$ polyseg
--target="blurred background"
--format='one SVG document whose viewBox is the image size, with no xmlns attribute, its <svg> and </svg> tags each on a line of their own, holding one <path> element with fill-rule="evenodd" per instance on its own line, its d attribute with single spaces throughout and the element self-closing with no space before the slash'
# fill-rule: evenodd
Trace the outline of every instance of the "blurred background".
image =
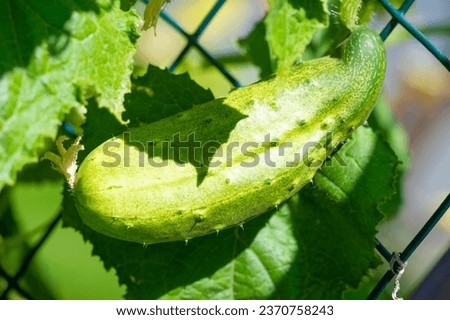
<svg viewBox="0 0 450 320">
<path fill-rule="evenodd" d="M 411 153 L 410 168 L 404 179 L 404 202 L 398 215 L 382 224 L 378 237 L 389 250 L 401 251 L 414 236 L 450 191 L 450 73 L 417 41 L 398 25 L 386 43 L 388 61 L 384 92 L 396 116 L 407 132 Z M 35 292 L 40 292 L 42 297 L 61 299 L 121 299 L 125 291 L 124 287 L 119 285 L 114 270 L 106 272 L 100 259 L 92 255 L 92 245 L 84 242 L 82 236 L 71 228 L 63 228 L 60 224 L 34 258 L 27 276 L 37 278 Z M 263 0 L 228 0 L 200 38 L 201 45 L 216 57 L 244 85 L 258 80 L 259 69 L 244 62 L 237 40 L 246 36 L 257 22 L 263 18 L 267 9 L 267 3 Z M 61 200 L 62 183 L 47 182 L 42 184 L 21 183 L 11 190 L 13 201 L 13 211 L 28 243 L 32 243 L 42 235 L 43 229 L 58 211 Z M 450 248 L 450 215 L 447 214 L 411 258 L 401 283 L 402 287 L 400 294 L 409 293 L 420 284 L 442 255 Z M 170 66 L 186 44 L 186 39 L 163 20 L 159 19 L 156 31 L 152 29 L 142 33 L 135 58 L 137 66 L 144 66 L 150 63 L 164 68 Z M 405 17 L 417 27 L 446 55 L 450 55 L 450 13 L 447 0 L 418 0 Z M 216 97 L 225 95 L 233 86 L 193 48 L 174 72 L 179 73 L 188 71 L 193 79 L 205 88 L 209 88 Z M 215 0 L 172 0 L 164 10 L 191 34 L 214 4 Z M 385 12 L 373 18 L 373 27 L 379 31 L 390 19 Z M 142 16 L 146 4 L 139 1 L 136 8 Z M 87 274 L 97 282 L 83 281 Z M 0 245 L 15 246 L 11 242 L 3 243 L 0 237 Z M 386 271 L 387 263 L 379 271 Z M 17 243 L 23 243 L 23 239 L 16 239 Z M 6 284 L 0 279 L 0 287 Z M 19 201 L 25 198 L 29 201 Z"/>
</svg>

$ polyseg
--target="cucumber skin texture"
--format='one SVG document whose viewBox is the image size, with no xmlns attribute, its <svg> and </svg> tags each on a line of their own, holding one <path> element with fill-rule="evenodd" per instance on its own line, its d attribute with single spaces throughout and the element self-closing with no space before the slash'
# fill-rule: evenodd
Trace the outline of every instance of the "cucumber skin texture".
<svg viewBox="0 0 450 320">
<path fill-rule="evenodd" d="M 261 161 L 254 167 L 242 167 L 242 162 L 250 162 L 253 158 L 240 152 L 235 148 L 231 154 L 231 165 L 226 166 L 225 159 L 220 166 L 208 166 L 206 175 L 199 181 L 199 172 L 190 162 L 180 167 L 169 154 L 165 156 L 156 148 L 154 159 L 167 161 L 166 167 L 139 166 L 139 157 L 143 155 L 137 148 L 126 146 L 122 136 L 112 138 L 96 148 L 88 155 L 79 168 L 73 192 L 77 209 L 84 223 L 100 233 L 118 239 L 148 244 L 173 241 L 186 240 L 242 224 L 280 204 L 297 192 L 311 180 L 323 161 L 343 142 L 348 139 L 354 129 L 366 121 L 381 90 L 385 69 L 385 52 L 380 37 L 367 27 L 358 27 L 341 47 L 339 57 L 327 57 L 300 63 L 284 74 L 230 92 L 227 97 L 211 101 L 175 115 L 147 125 L 129 130 L 132 141 L 139 141 L 144 144 L 148 141 L 170 141 L 177 132 L 184 141 L 193 131 L 199 141 L 219 140 L 224 151 L 229 143 L 235 141 L 241 144 L 247 141 L 263 142 L 266 134 L 270 133 L 274 145 L 251 149 L 262 159 L 265 153 L 270 153 L 276 166 L 272 167 Z M 108 167 L 101 164 L 113 160 L 104 153 L 105 143 L 120 143 L 114 151 L 123 156 L 124 148 L 129 151 L 129 163 L 126 168 L 121 161 L 119 166 Z M 294 153 L 310 142 L 320 142 L 323 147 L 309 149 L 308 161 L 301 161 L 296 166 L 286 167 L 285 162 L 293 159 Z M 279 156 L 281 146 L 291 141 L 294 145 Z M 331 140 L 327 135 L 327 131 L 332 133 Z"/>
</svg>

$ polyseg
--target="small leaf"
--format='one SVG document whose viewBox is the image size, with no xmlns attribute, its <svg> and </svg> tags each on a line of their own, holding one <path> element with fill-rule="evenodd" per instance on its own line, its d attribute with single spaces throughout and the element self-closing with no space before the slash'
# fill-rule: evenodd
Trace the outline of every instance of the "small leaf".
<svg viewBox="0 0 450 320">
<path fill-rule="evenodd" d="M 269 2 L 271 9 L 266 17 L 264 21 L 267 32 L 266 38 L 269 45 L 271 56 L 277 68 L 281 72 L 302 58 L 304 50 L 311 40 L 316 32 L 328 25 L 328 18 L 327 9 L 323 0 L 319 1 L 277 1 L 271 0 Z"/>
<path fill-rule="evenodd" d="M 170 0 L 151 0 L 147 5 L 144 14 L 144 23 L 142 29 L 143 30 L 147 30 L 153 27 L 156 29 L 156 26 L 160 12 L 162 9 Z"/>
<path fill-rule="evenodd" d="M 134 127 L 161 119 L 177 113 L 184 110 L 190 109 L 193 105 L 202 103 L 213 99 L 212 93 L 192 81 L 187 73 L 175 75 L 166 70 L 162 70 L 157 67 L 149 65 L 146 73 L 142 76 L 136 77 L 132 77 L 132 88 L 131 92 L 125 95 L 125 101 L 124 105 L 126 109 L 123 118 L 128 121 L 129 127 Z M 95 100 L 90 99 L 88 107 L 88 111 L 86 117 L 86 122 L 83 126 L 84 133 L 83 140 L 85 151 L 79 154 L 82 161 L 90 151 L 106 140 L 115 136 L 123 132 L 127 127 L 116 120 L 107 110 L 99 108 Z"/>
<path fill-rule="evenodd" d="M 80 143 L 81 137 L 76 138 L 73 144 L 67 149 L 63 146 L 63 142 L 70 139 L 65 135 L 59 137 L 56 141 L 56 145 L 58 150 L 59 156 L 52 152 L 46 152 L 43 158 L 52 162 L 56 170 L 63 174 L 67 182 L 72 190 L 75 182 L 76 172 L 78 168 L 77 162 L 78 154 L 80 151 L 84 150 L 84 146 Z"/>
<path fill-rule="evenodd" d="M 383 6 L 379 0 L 362 0 L 362 5 L 360 10 L 359 15 L 360 24 L 368 24 L 371 19 L 373 14 L 375 13 L 386 12 Z M 401 5 L 405 1 L 401 0 L 391 0 L 390 2 L 393 6 L 397 7 Z"/>
<path fill-rule="evenodd" d="M 351 30 L 357 25 L 358 21 L 358 14 L 362 4 L 362 0 L 343 0 L 341 3 L 340 11 L 340 15 L 342 20 L 348 29 Z"/>
</svg>

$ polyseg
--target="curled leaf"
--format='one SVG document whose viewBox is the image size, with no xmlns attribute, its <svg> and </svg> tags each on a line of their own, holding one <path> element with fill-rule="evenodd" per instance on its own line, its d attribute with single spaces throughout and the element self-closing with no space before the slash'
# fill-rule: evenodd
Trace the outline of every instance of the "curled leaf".
<svg viewBox="0 0 450 320">
<path fill-rule="evenodd" d="M 151 0 L 147 5 L 144 14 L 144 23 L 142 29 L 144 31 L 156 26 L 160 11 L 162 10 L 166 3 L 167 3 L 171 0 Z"/>
</svg>

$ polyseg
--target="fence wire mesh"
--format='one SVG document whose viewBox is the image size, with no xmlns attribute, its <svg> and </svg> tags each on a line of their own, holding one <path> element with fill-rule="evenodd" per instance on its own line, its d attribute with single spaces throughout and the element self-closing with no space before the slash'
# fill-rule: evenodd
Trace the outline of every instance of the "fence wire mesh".
<svg viewBox="0 0 450 320">
<path fill-rule="evenodd" d="M 368 299 L 378 299 L 389 283 L 396 277 L 396 283 L 403 272 L 408 260 L 435 226 L 448 210 L 450 206 L 450 195 L 449 193 L 434 213 L 417 233 L 402 252 L 388 250 L 377 238 L 375 248 L 384 259 L 388 262 L 390 267 L 370 293 Z M 192 48 L 197 49 L 209 63 L 219 70 L 228 81 L 235 87 L 241 87 L 240 82 L 205 48 L 199 42 L 200 37 L 223 6 L 227 0 L 217 0 L 196 29 L 193 33 L 187 32 L 176 20 L 163 10 L 160 14 L 162 18 L 186 39 L 187 43 L 170 66 L 169 71 L 173 72 Z M 405 15 L 416 0 L 405 0 L 397 10 L 388 0 L 378 0 L 390 15 L 391 19 L 381 31 L 380 36 L 384 42 L 399 24 L 424 46 L 446 69 L 450 72 L 450 60 L 428 38 L 406 19 Z M 33 299 L 33 296 L 20 286 L 20 280 L 26 272 L 32 260 L 49 236 L 55 229 L 61 219 L 61 212 L 50 223 L 45 232 L 35 245 L 29 249 L 15 275 L 11 276 L 0 266 L 0 275 L 7 283 L 6 289 L 0 294 L 0 299 L 7 299 L 10 292 L 14 290 L 25 299 Z M 393 292 L 393 298 L 396 298 L 396 291 L 398 284 L 397 282 Z M 143 0 L 146 4 L 149 0 Z"/>
</svg>

